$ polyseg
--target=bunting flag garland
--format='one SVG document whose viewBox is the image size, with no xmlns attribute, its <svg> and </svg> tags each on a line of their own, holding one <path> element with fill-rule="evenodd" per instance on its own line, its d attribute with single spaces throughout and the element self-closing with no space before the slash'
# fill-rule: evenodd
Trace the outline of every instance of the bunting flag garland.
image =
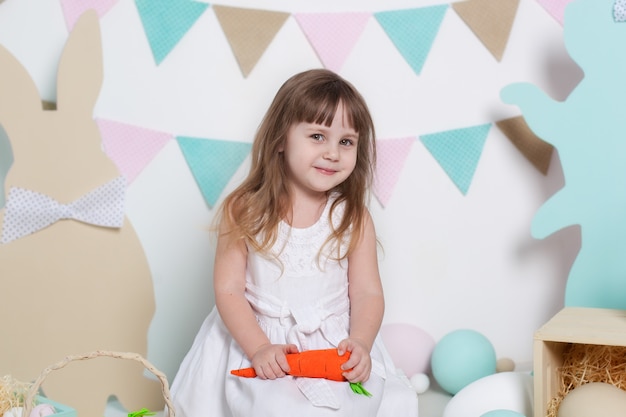
<svg viewBox="0 0 626 417">
<path fill-rule="evenodd" d="M 376 140 L 377 158 L 376 170 L 373 187 L 373 192 L 383 207 L 385 207 L 390 199 L 401 172 L 411 148 L 417 137 L 410 137 L 380 140 Z"/>
<path fill-rule="evenodd" d="M 481 41 L 499 63 L 500 62 L 507 44 L 509 36 L 517 11 L 519 0 L 469 0 L 460 2 L 453 3 L 452 6 L 455 11 Z"/>
<path fill-rule="evenodd" d="M 187 0 L 135 0 L 136 5 L 156 63 L 158 66 L 184 36 L 191 27 L 204 12 L 210 4 Z"/>
<path fill-rule="evenodd" d="M 534 134 L 527 124 L 523 116 L 518 116 L 512 118 L 501 120 L 496 122 L 497 126 L 517 148 L 543 175 L 547 175 L 554 147 Z"/>
<path fill-rule="evenodd" d="M 414 9 L 387 11 L 375 13 L 374 16 L 385 31 L 398 50 L 412 68 L 416 74 L 420 74 L 428 54 L 435 39 L 444 16 L 448 8 L 448 5 L 440 5 Z"/>
<path fill-rule="evenodd" d="M 290 13 L 215 5 L 213 9 L 244 76 L 247 77 L 283 25 Z M 359 39 L 372 14 L 368 12 L 297 13 L 293 15 L 324 67 L 339 72 L 348 56 Z M 420 74 L 449 5 L 443 4 L 412 9 L 391 10 L 374 13 L 375 18 L 416 74 Z M 209 5 L 200 1 L 188 0 L 135 0 L 140 17 L 157 65 L 169 54 Z M 467 0 L 451 3 L 457 13 L 497 60 L 501 61 L 520 0 Z M 569 0 L 538 0 L 549 12 L 561 14 Z M 117 0 L 87 0 L 104 12 Z M 76 9 L 88 7 L 81 4 L 81 0 L 61 0 Z"/>
<path fill-rule="evenodd" d="M 457 129 L 431 134 L 420 136 L 421 141 L 436 160 L 463 194 L 466 195 L 470 185 L 483 149 L 484 144 L 488 133 L 491 127 L 491 123 L 465 128 Z"/>
<path fill-rule="evenodd" d="M 502 59 L 520 0 L 467 0 L 426 7 L 376 12 L 373 15 L 415 73 L 419 75 L 429 53 L 446 11 L 451 4 L 454 10 L 498 61 Z M 214 5 L 214 11 L 244 76 L 249 74 L 290 15 L 286 12 L 282 12 Z M 324 66 L 336 72 L 340 71 L 347 57 L 360 37 L 372 14 L 367 12 L 298 13 L 293 15 Z M 200 1 L 188 0 L 134 0 L 157 65 L 169 54 L 209 5 Z M 117 0 L 61 0 L 65 6 L 68 23 L 85 8 L 97 7 L 100 15 L 107 11 Z M 572 0 L 536 0 L 561 23 L 565 7 Z"/>
<path fill-rule="evenodd" d="M 287 13 L 213 5 L 213 9 L 240 67 L 244 77 L 248 76 L 277 33 L 291 14 Z"/>
<path fill-rule="evenodd" d="M 167 143 L 173 139 L 173 135 L 161 132 L 104 119 L 96 119 L 97 124 L 102 138 L 105 153 L 111 158 L 126 179 L 127 184 L 132 183 L 139 174 L 154 158 Z"/>
<path fill-rule="evenodd" d="M 247 143 L 178 136 L 176 139 L 196 181 L 208 205 L 214 207 L 219 197 L 233 175 L 250 152 L 251 144 Z"/>
<path fill-rule="evenodd" d="M 564 15 L 566 6 L 573 0 L 537 0 L 538 3 L 556 20 L 563 26 Z"/>
<path fill-rule="evenodd" d="M 79 17 L 87 10 L 91 9 L 95 9 L 100 18 L 104 15 L 116 4 L 118 0 L 60 0 L 60 2 L 64 15 L 68 32 L 72 30 Z"/>
<path fill-rule="evenodd" d="M 294 15 L 296 20 L 320 59 L 324 67 L 338 73 L 343 65 L 347 57 L 360 37 L 372 13 L 302 13 Z"/>
</svg>

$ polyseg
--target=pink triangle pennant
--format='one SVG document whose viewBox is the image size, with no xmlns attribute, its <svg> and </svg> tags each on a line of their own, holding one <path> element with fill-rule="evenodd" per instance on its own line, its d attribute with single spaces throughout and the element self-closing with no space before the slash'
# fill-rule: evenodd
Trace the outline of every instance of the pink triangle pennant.
<svg viewBox="0 0 626 417">
<path fill-rule="evenodd" d="M 546 11 L 562 25 L 563 25 L 565 8 L 572 0 L 536 0 Z"/>
<path fill-rule="evenodd" d="M 148 129 L 113 121 L 102 119 L 95 119 L 101 134 L 105 153 L 112 159 L 126 179 L 128 184 L 132 183 L 139 174 L 154 158 L 159 152 L 174 136 L 171 134 Z"/>
<path fill-rule="evenodd" d="M 416 137 L 399 138 L 382 140 L 377 140 L 376 144 L 377 150 L 377 161 L 373 189 L 375 195 L 384 208 L 390 199 L 412 145 L 415 141 Z"/>
<path fill-rule="evenodd" d="M 116 4 L 118 0 L 61 0 L 60 2 L 65 17 L 66 25 L 69 31 L 71 31 L 75 23 L 78 19 L 86 10 L 95 9 L 99 17 L 101 17 L 105 14 Z"/>
<path fill-rule="evenodd" d="M 326 68 L 336 72 L 340 70 L 349 54 L 360 37 L 372 13 L 358 12 L 344 13 L 302 13 L 293 15 L 323 64 Z"/>
</svg>

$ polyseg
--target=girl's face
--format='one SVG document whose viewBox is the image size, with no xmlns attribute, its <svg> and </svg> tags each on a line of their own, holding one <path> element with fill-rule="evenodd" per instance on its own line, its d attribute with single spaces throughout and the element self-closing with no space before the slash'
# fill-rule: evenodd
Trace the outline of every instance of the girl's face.
<svg viewBox="0 0 626 417">
<path fill-rule="evenodd" d="M 292 125 L 289 130 L 285 141 L 281 149 L 284 155 L 288 183 L 294 193 L 303 192 L 308 194 L 325 193 L 346 180 L 353 171 L 357 160 L 357 148 L 358 134 L 347 122 L 345 117 L 342 103 L 339 104 L 331 126 L 321 124 L 302 122 Z"/>
</svg>

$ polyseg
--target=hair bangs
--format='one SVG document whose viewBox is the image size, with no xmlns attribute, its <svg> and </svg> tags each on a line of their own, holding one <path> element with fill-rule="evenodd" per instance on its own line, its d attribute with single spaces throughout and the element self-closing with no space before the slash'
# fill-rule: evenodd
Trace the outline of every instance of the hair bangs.
<svg viewBox="0 0 626 417">
<path fill-rule="evenodd" d="M 333 80 L 317 85 L 303 92 L 299 113 L 296 117 L 296 122 L 303 122 L 321 124 L 328 126 L 332 124 L 335 115 L 340 103 L 342 103 L 346 109 L 348 118 L 347 122 L 352 126 L 354 125 L 355 116 L 352 108 L 354 104 L 355 99 L 349 90 L 339 82 Z"/>
<path fill-rule="evenodd" d="M 339 105 L 340 99 L 338 94 L 333 94 L 326 88 L 319 88 L 314 91 L 310 91 L 308 97 L 305 97 L 304 103 L 299 110 L 295 122 L 301 122 L 321 124 L 328 126 L 332 124 L 336 111 Z"/>
</svg>

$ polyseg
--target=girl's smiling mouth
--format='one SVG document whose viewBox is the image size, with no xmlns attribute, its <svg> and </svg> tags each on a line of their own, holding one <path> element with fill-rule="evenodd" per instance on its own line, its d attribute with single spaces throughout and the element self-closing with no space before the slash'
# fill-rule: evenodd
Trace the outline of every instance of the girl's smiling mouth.
<svg viewBox="0 0 626 417">
<path fill-rule="evenodd" d="M 336 173 L 337 171 L 338 170 L 324 168 L 322 167 L 315 167 L 316 170 L 322 174 L 327 175 L 331 175 Z"/>
</svg>

